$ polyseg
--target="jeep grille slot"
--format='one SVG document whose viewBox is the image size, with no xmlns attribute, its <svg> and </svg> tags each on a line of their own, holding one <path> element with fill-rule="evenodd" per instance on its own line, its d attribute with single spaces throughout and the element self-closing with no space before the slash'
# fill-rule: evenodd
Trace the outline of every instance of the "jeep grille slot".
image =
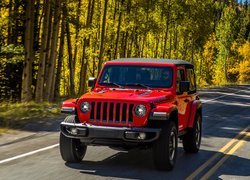
<svg viewBox="0 0 250 180">
<path fill-rule="evenodd" d="M 100 120 L 101 112 L 102 108 L 101 110 L 101 102 L 98 102 L 97 104 L 97 108 L 96 119 L 99 120 Z"/>
<path fill-rule="evenodd" d="M 103 121 L 107 121 L 107 104 L 109 103 L 105 102 L 103 105 L 103 119 L 102 117 Z"/>
<path fill-rule="evenodd" d="M 127 104 L 124 103 L 122 109 L 122 121 L 125 121 L 126 123 L 126 117 L 127 113 L 126 115 L 127 111 Z"/>
<path fill-rule="evenodd" d="M 114 110 L 114 103 L 110 103 L 109 114 L 109 118 L 108 119 L 109 121 L 113 121 L 113 117 L 115 116 L 113 116 L 114 112 L 113 114 Z"/>
<path fill-rule="evenodd" d="M 94 119 L 95 106 L 95 102 L 92 102 L 91 105 L 91 112 L 90 119 Z"/>
<path fill-rule="evenodd" d="M 134 104 L 126 103 L 100 102 L 91 102 L 91 106 L 90 119 L 92 121 L 96 121 L 104 123 L 119 124 L 126 125 L 133 122 L 133 112 Z"/>
<path fill-rule="evenodd" d="M 117 103 L 116 106 L 116 113 L 115 120 L 118 121 L 119 121 L 120 117 L 120 103 Z"/>
<path fill-rule="evenodd" d="M 129 107 L 129 121 L 133 121 L 133 110 L 134 104 L 130 104 Z"/>
</svg>

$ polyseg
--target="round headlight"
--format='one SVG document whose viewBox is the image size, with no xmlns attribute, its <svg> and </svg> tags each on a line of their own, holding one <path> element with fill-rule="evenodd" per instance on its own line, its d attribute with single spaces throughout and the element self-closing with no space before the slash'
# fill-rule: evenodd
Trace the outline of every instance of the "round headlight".
<svg viewBox="0 0 250 180">
<path fill-rule="evenodd" d="M 80 106 L 81 111 L 84 113 L 91 111 L 90 110 L 90 104 L 87 102 L 82 102 Z"/>
<path fill-rule="evenodd" d="M 135 114 L 138 116 L 142 117 L 146 115 L 146 107 L 145 106 L 140 104 L 141 105 L 137 105 L 135 108 Z"/>
</svg>

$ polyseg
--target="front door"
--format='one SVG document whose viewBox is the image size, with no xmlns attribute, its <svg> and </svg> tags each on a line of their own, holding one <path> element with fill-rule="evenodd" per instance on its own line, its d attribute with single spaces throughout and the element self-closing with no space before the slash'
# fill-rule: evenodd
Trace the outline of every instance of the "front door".
<svg viewBox="0 0 250 180">
<path fill-rule="evenodd" d="M 189 93 L 191 92 L 186 92 L 180 93 L 179 90 L 179 82 L 182 81 L 189 81 L 189 79 L 187 75 L 188 71 L 186 70 L 184 66 L 179 66 L 177 70 L 177 104 L 178 114 L 179 124 L 178 128 L 180 133 L 182 130 L 187 128 L 188 122 L 189 117 L 192 103 L 192 99 L 193 99 L 191 94 Z"/>
</svg>

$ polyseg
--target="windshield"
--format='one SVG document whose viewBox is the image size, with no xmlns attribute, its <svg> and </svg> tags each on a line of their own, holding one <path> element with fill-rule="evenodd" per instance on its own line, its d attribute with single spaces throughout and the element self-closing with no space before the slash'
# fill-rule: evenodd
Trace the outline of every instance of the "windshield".
<svg viewBox="0 0 250 180">
<path fill-rule="evenodd" d="M 118 87 L 127 86 L 139 86 L 143 88 L 153 88 L 157 87 L 162 88 L 168 88 L 172 86 L 172 82 L 173 74 L 172 68 L 168 67 L 145 66 L 131 66 L 125 65 L 127 66 L 117 65 L 109 65 L 105 66 L 100 78 L 99 83 L 101 85 L 107 86 L 110 85 L 114 85 Z"/>
</svg>

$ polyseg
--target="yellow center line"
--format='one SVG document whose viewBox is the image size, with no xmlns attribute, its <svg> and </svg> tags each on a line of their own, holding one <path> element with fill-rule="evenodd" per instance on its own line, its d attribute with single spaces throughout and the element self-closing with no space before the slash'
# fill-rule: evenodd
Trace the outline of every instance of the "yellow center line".
<svg viewBox="0 0 250 180">
<path fill-rule="evenodd" d="M 243 139 L 240 140 L 229 152 L 225 154 L 223 158 L 214 166 L 201 178 L 201 180 L 205 180 L 209 179 L 210 175 L 211 177 L 219 167 L 238 149 L 247 141 L 244 141 L 248 138 L 246 137 L 250 137 L 250 132 L 246 134 Z"/>
<path fill-rule="evenodd" d="M 241 136 L 247 132 L 250 126 L 249 126 L 244 129 L 231 140 L 223 147 L 214 155 L 209 159 L 202 165 L 197 169 L 190 175 L 186 178 L 186 180 L 190 180 L 193 179 L 200 173 L 210 164 L 222 154 L 220 153 L 223 153 L 239 139 L 240 137 Z"/>
</svg>

